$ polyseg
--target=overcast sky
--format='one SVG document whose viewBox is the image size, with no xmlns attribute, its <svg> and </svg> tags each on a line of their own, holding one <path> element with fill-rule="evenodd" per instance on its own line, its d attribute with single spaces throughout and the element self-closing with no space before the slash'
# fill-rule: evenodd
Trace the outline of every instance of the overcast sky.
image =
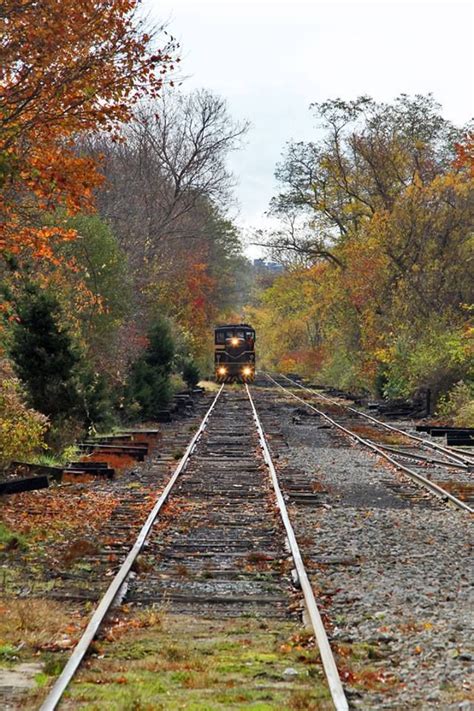
<svg viewBox="0 0 474 711">
<path fill-rule="evenodd" d="M 239 224 L 245 228 L 265 226 L 264 213 L 276 188 L 274 169 L 288 140 L 307 140 L 314 136 L 314 122 L 308 107 L 310 103 L 337 97 L 349 99 L 367 93 L 377 100 L 389 101 L 402 92 L 410 94 L 431 92 L 443 106 L 445 116 L 458 124 L 464 124 L 473 114 L 474 101 L 473 4 L 469 2 L 393 2 L 378 0 L 374 2 L 299 0 L 145 0 L 145 7 L 156 21 L 168 21 L 168 29 L 181 43 L 182 72 L 187 78 L 182 88 L 204 87 L 226 98 L 233 118 L 250 120 L 251 126 L 244 150 L 232 156 L 231 166 L 238 180 L 237 196 L 240 204 Z"/>
</svg>

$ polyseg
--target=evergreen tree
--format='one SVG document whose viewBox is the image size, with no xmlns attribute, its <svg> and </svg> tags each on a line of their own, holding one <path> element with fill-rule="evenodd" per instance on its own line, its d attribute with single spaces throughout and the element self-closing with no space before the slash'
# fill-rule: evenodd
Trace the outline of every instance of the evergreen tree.
<svg viewBox="0 0 474 711">
<path fill-rule="evenodd" d="M 18 375 L 26 386 L 31 404 L 37 410 L 49 416 L 53 422 L 76 413 L 80 403 L 77 373 L 80 357 L 67 330 L 60 327 L 60 308 L 55 298 L 46 292 L 30 285 L 27 289 L 24 297 L 18 305 L 18 313 L 19 321 L 14 328 L 11 354 Z"/>
<path fill-rule="evenodd" d="M 63 316 L 58 302 L 51 294 L 33 285 L 29 285 L 17 308 L 19 320 L 14 328 L 11 355 L 17 374 L 25 385 L 30 403 L 36 410 L 48 416 L 52 424 L 48 437 L 49 444 L 59 448 L 69 440 L 74 440 L 84 428 L 88 430 L 99 424 L 109 423 L 111 409 L 110 396 L 105 379 L 93 372 L 68 330 L 62 323 Z"/>
<path fill-rule="evenodd" d="M 164 409 L 171 399 L 171 388 L 169 378 L 174 351 L 174 343 L 168 322 L 162 318 L 158 318 L 151 328 L 148 337 L 149 342 L 147 348 L 140 358 L 132 365 L 127 391 L 127 401 L 138 403 L 141 418 L 154 418 L 159 410 Z"/>
</svg>

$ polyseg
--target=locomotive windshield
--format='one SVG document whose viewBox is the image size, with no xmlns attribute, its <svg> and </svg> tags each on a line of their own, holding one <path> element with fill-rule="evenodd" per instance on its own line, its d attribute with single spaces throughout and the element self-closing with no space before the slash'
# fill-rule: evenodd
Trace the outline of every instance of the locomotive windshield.
<svg viewBox="0 0 474 711">
<path fill-rule="evenodd" d="M 219 329 L 219 328 L 215 330 L 215 343 L 219 344 L 223 344 L 229 339 L 234 338 L 238 338 L 247 340 L 251 339 L 255 340 L 255 331 L 252 329 Z"/>
</svg>

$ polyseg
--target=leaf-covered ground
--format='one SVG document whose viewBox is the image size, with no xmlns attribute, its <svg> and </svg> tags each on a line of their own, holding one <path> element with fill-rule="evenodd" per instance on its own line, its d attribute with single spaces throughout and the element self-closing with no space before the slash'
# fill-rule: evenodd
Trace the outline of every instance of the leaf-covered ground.
<svg viewBox="0 0 474 711">
<path fill-rule="evenodd" d="M 30 593 L 40 593 L 49 587 L 51 570 L 69 566 L 92 552 L 91 546 L 119 503 L 115 493 L 102 491 L 72 485 L 68 487 L 51 488 L 46 492 L 28 492 L 5 498 L 0 504 L 0 526 L 3 533 L 0 537 L 0 559 L 1 591 L 5 594 L 16 594 L 27 588 Z M 82 540 L 81 550 L 74 550 Z"/>
</svg>

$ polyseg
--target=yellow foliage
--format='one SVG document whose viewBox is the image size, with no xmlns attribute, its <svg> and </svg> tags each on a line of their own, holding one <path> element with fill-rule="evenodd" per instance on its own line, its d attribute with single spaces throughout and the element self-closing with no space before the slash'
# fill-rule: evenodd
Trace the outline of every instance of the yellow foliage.
<svg viewBox="0 0 474 711">
<path fill-rule="evenodd" d="M 43 437 L 48 427 L 48 418 L 25 405 L 24 398 L 20 383 L 14 376 L 11 367 L 4 358 L 0 363 L 0 466 L 5 466 L 14 458 L 26 459 L 45 447 Z"/>
</svg>

